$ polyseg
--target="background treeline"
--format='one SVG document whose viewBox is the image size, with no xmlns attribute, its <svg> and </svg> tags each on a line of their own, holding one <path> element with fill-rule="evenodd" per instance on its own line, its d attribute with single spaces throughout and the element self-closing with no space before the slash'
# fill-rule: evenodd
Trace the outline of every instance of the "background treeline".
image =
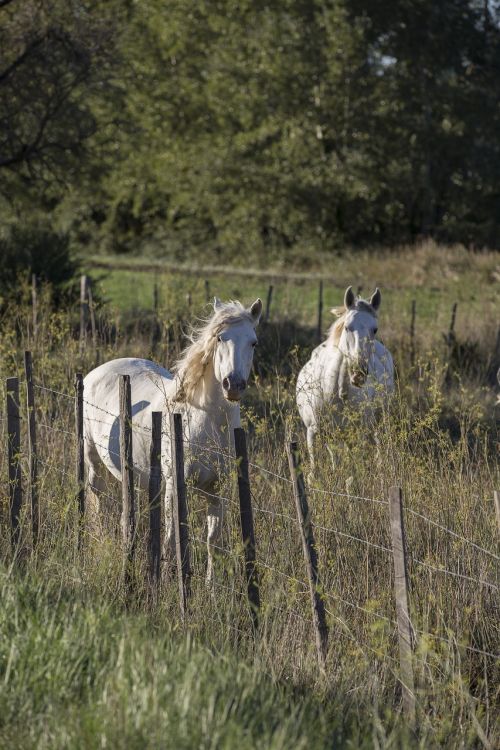
<svg viewBox="0 0 500 750">
<path fill-rule="evenodd" d="M 86 252 L 153 252 L 181 258 L 203 252 L 205 259 L 312 257 L 316 251 L 364 244 L 394 244 L 428 236 L 478 247 L 500 246 L 500 3 L 483 0 L 270 0 L 193 2 L 189 0 L 0 0 L 0 203 L 4 253 L 16 257 L 25 231 L 38 227 L 65 234 L 73 248 Z M 41 253 L 51 244 L 44 236 Z"/>
</svg>

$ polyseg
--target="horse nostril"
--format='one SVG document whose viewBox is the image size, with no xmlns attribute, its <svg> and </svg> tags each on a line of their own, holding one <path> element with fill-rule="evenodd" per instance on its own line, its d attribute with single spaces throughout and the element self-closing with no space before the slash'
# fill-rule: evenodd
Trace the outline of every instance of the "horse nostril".
<svg viewBox="0 0 500 750">
<path fill-rule="evenodd" d="M 228 377 L 225 377 L 222 382 L 222 384 L 225 390 L 229 390 L 230 386 L 230 381 Z"/>
</svg>

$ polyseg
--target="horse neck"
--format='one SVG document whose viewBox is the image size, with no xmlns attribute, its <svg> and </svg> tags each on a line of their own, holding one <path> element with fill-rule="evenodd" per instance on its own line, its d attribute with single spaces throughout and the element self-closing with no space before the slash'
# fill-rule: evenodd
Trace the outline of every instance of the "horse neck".
<svg viewBox="0 0 500 750">
<path fill-rule="evenodd" d="M 239 404 L 234 404 L 225 399 L 223 395 L 221 385 L 215 377 L 213 364 L 209 363 L 206 367 L 198 385 L 195 391 L 194 397 L 190 405 L 204 411 L 210 419 L 222 425 L 227 425 L 228 421 L 233 422 L 235 419 L 239 421 Z M 202 400 L 206 401 L 202 406 Z"/>
</svg>

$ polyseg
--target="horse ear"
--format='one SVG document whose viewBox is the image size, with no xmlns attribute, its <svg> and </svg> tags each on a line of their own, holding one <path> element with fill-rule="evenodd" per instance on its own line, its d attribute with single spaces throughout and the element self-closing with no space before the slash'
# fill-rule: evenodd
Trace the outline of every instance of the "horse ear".
<svg viewBox="0 0 500 750">
<path fill-rule="evenodd" d="M 223 305 L 223 304 L 219 298 L 218 297 L 214 297 L 213 305 L 214 311 L 216 311 L 220 309 Z"/>
<path fill-rule="evenodd" d="M 377 286 L 375 293 L 371 296 L 370 300 L 370 304 L 376 312 L 379 308 L 381 303 L 381 293 Z"/>
<path fill-rule="evenodd" d="M 259 321 L 262 311 L 262 300 L 258 297 L 250 307 L 249 311 L 254 321 L 254 324 L 257 325 Z"/>
<path fill-rule="evenodd" d="M 346 290 L 344 298 L 344 305 L 347 310 L 348 310 L 354 307 L 355 303 L 355 296 L 351 285 Z"/>
</svg>

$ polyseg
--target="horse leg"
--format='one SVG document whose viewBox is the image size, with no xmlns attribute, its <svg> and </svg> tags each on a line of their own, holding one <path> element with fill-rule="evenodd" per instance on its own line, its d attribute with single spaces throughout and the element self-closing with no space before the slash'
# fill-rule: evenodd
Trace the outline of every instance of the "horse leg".
<svg viewBox="0 0 500 750">
<path fill-rule="evenodd" d="M 176 545 L 175 544 L 175 532 L 173 510 L 173 480 L 170 476 L 166 481 L 164 505 L 165 521 L 165 526 L 162 549 L 162 561 L 164 564 L 164 577 L 168 578 L 175 575 Z"/>
<path fill-rule="evenodd" d="M 207 543 L 208 559 L 206 579 L 207 586 L 213 583 L 214 573 L 214 556 L 216 556 L 222 551 L 220 544 L 224 511 L 224 505 L 222 500 L 209 503 L 207 521 L 208 528 L 207 535 Z"/>
<path fill-rule="evenodd" d="M 315 467 L 314 446 L 315 437 L 317 433 L 317 429 L 315 425 L 311 425 L 307 427 L 307 446 L 309 454 L 311 467 L 311 472 L 313 472 Z"/>
</svg>

